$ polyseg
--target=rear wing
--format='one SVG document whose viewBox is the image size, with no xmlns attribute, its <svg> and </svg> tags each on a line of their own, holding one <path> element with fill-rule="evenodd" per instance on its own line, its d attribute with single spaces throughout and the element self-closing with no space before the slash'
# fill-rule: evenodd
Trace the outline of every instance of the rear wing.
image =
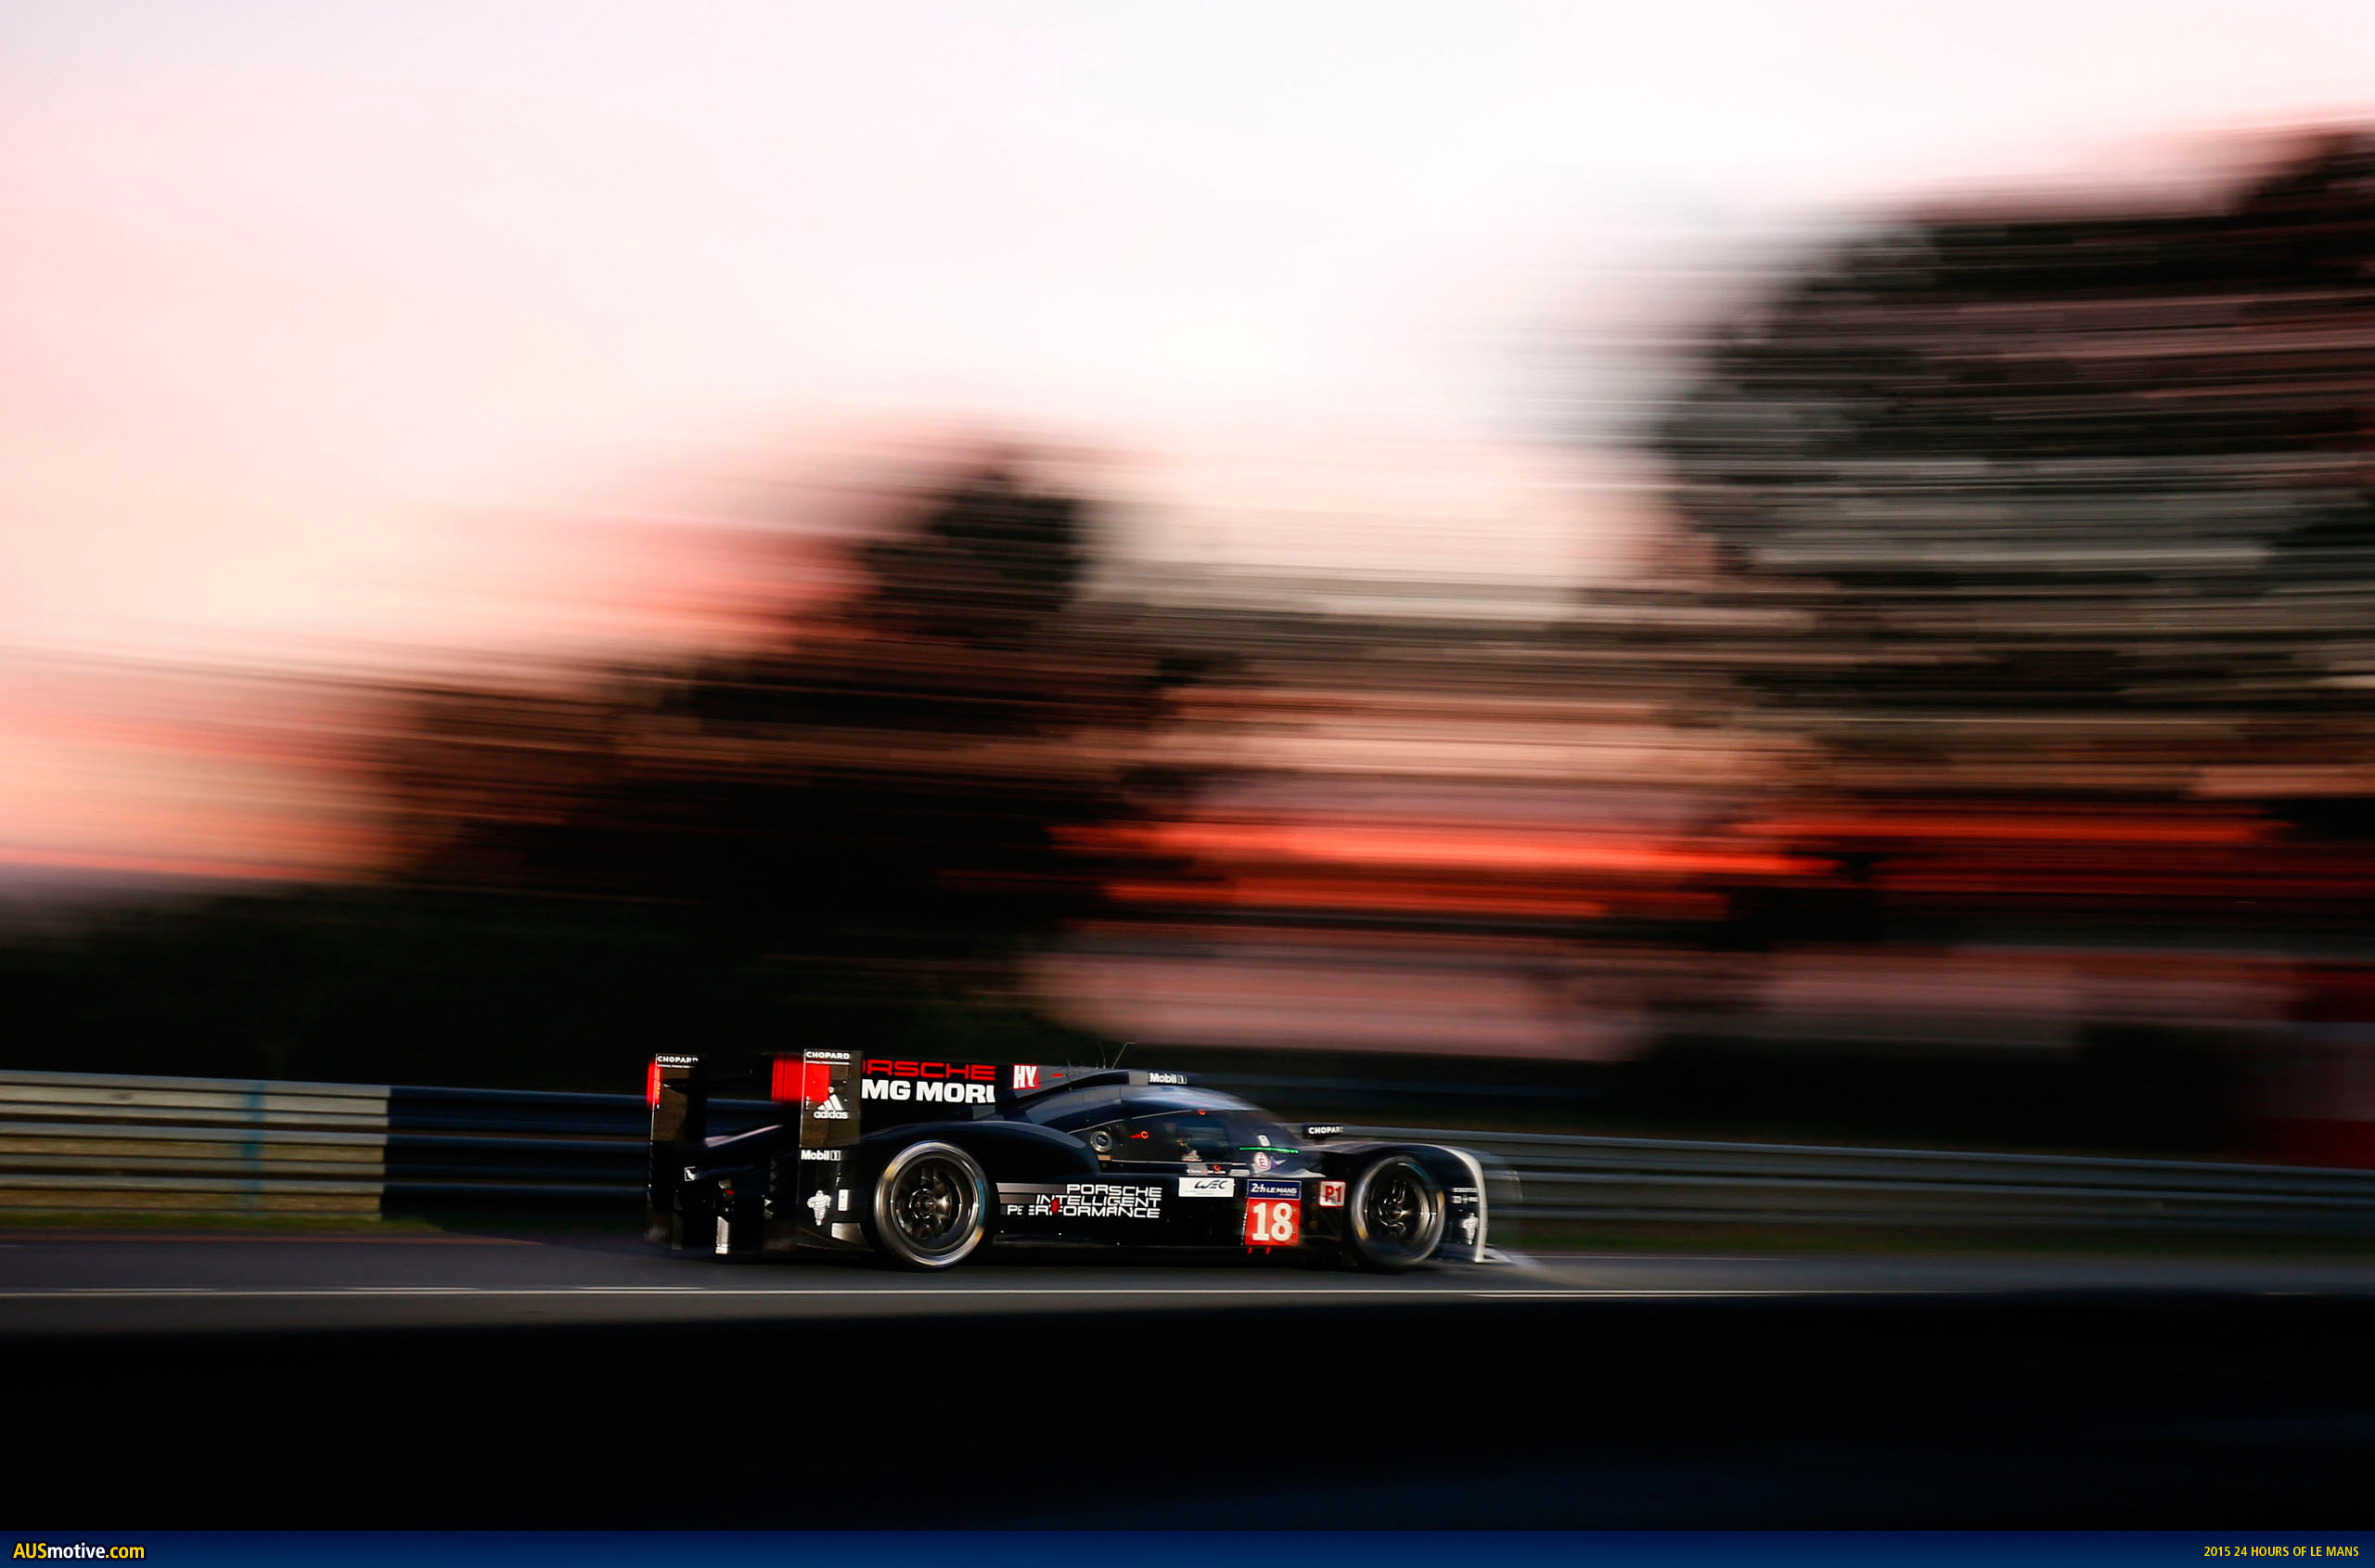
<svg viewBox="0 0 2375 1568">
<path fill-rule="evenodd" d="M 844 1150 L 863 1133 L 911 1123 L 951 1121 L 986 1115 L 1056 1090 L 1097 1083 L 1187 1084 L 1187 1073 L 1061 1065 L 963 1062 L 873 1057 L 841 1049 L 812 1048 L 795 1052 L 764 1053 L 751 1068 L 737 1071 L 691 1054 L 658 1054 L 648 1063 L 645 1096 L 651 1114 L 647 1187 L 647 1239 L 668 1241 L 686 1172 L 702 1163 L 710 1133 L 710 1101 L 723 1094 L 759 1095 L 782 1106 L 787 1125 L 797 1120 L 797 1155 L 785 1155 L 798 1174 L 769 1184 L 777 1217 L 814 1212 L 815 1228 L 826 1229 L 842 1207 L 837 1199 L 808 1212 L 811 1192 L 837 1189 Z"/>
</svg>

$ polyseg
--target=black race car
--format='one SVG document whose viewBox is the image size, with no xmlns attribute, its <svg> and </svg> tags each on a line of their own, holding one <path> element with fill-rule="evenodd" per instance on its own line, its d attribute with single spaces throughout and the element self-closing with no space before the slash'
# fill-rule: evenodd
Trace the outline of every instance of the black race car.
<svg viewBox="0 0 2375 1568">
<path fill-rule="evenodd" d="M 723 1073 L 687 1055 L 655 1057 L 646 1087 L 652 1113 L 647 1238 L 729 1257 L 786 1256 L 806 1252 L 870 1253 L 891 1265 L 925 1270 L 955 1266 L 994 1243 L 1299 1252 L 1374 1270 L 1402 1270 L 1437 1257 L 1485 1262 L 1488 1230 L 1485 1171 L 1475 1154 L 1442 1146 L 1349 1139 L 1335 1126 L 1286 1127 L 1247 1101 L 1192 1084 L 1185 1073 L 1133 1069 L 901 1060 L 815 1049 L 767 1058 L 757 1073 Z M 769 1099 L 757 1127 L 709 1136 L 712 1097 L 764 1086 Z"/>
</svg>

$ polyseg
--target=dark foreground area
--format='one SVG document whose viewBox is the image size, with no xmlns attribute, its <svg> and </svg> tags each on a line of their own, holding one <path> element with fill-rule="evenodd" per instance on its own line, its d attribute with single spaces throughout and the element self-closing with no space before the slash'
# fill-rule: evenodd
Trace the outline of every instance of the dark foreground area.
<svg viewBox="0 0 2375 1568">
<path fill-rule="evenodd" d="M 1586 1294 L 1516 1270 L 1466 1271 L 1427 1290 L 1332 1292 L 1329 1276 L 1286 1276 L 1313 1289 L 1131 1297 L 1123 1310 L 1058 1288 L 1072 1270 L 1006 1277 L 1032 1296 L 949 1297 L 930 1313 L 887 1313 L 868 1291 L 804 1292 L 798 1315 L 490 1321 L 353 1319 L 340 1326 L 74 1332 L 53 1321 L 0 1343 L 24 1430 L 10 1491 L 50 1520 L 131 1527 L 1800 1526 L 2336 1527 L 2363 1522 L 2375 1439 L 2375 1305 L 2363 1295 L 2225 1289 L 1925 1290 L 1765 1294 Z M 713 1270 L 737 1287 L 792 1285 L 802 1271 Z M 1219 1292 L 1235 1275 L 1205 1269 L 1176 1278 L 1183 1291 Z M 897 1284 L 869 1271 L 848 1286 Z"/>
</svg>

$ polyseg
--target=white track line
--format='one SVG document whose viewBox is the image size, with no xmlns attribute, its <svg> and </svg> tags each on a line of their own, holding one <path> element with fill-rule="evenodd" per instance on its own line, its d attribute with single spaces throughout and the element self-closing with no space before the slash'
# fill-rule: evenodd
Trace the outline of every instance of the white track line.
<svg viewBox="0 0 2375 1568">
<path fill-rule="evenodd" d="M 1491 1300 L 1935 1294 L 1951 1292 L 1906 1290 L 1675 1289 L 1633 1288 L 1467 1291 L 1441 1288 L 1193 1288 L 1173 1289 L 1085 1288 L 793 1289 L 759 1287 L 635 1286 L 505 1287 L 356 1286 L 263 1288 L 170 1287 L 79 1287 L 0 1291 L 0 1301 L 200 1298 L 240 1300 L 341 1298 L 664 1296 L 683 1300 L 759 1297 L 820 1302 L 867 1297 L 926 1301 L 952 1298 L 1074 1298 L 1123 1296 L 1157 1300 L 1177 1297 L 1230 1297 L 1252 1301 L 1288 1297 L 1354 1299 L 1380 1296 L 1413 1298 Z"/>
</svg>

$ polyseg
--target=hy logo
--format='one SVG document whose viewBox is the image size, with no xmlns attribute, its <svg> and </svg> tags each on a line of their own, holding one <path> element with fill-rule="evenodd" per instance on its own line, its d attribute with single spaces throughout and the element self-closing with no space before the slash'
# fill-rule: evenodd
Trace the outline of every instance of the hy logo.
<svg viewBox="0 0 2375 1568">
<path fill-rule="evenodd" d="M 1017 1091 L 1034 1090 L 1038 1087 L 1038 1067 L 1034 1065 L 1016 1065 L 1012 1071 L 1012 1088 Z"/>
<path fill-rule="evenodd" d="M 832 1202 L 831 1193 L 820 1189 L 811 1194 L 806 1203 L 815 1216 L 815 1223 L 821 1227 L 824 1224 Z"/>
</svg>

